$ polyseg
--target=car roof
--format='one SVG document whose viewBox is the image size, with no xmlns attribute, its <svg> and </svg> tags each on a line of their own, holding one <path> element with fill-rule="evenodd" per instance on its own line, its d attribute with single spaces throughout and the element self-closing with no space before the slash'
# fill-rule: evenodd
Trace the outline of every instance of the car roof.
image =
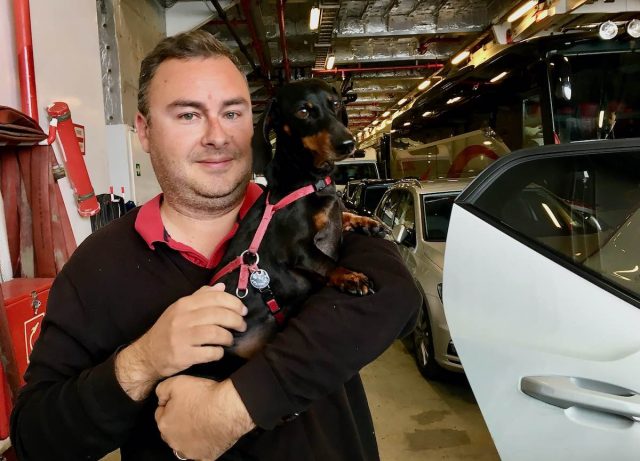
<svg viewBox="0 0 640 461">
<path fill-rule="evenodd" d="M 362 180 L 357 180 L 359 184 L 366 185 L 379 185 L 390 184 L 395 182 L 399 180 L 395 179 L 360 179 Z"/>
<path fill-rule="evenodd" d="M 376 163 L 376 160 L 370 159 L 359 158 L 355 158 L 353 159 L 347 159 L 339 161 L 338 161 L 334 164 L 339 165 L 357 163 Z"/>
<path fill-rule="evenodd" d="M 426 180 L 419 181 L 414 179 L 412 180 L 404 179 L 392 186 L 392 188 L 409 188 L 413 189 L 420 195 L 433 193 L 456 192 L 460 192 L 466 188 L 471 183 L 474 178 L 450 178 L 446 179 Z"/>
</svg>

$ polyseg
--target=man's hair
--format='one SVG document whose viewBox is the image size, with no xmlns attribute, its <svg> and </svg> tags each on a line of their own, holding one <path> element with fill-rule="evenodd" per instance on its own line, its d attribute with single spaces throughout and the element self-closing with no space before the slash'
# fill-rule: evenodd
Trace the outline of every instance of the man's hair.
<svg viewBox="0 0 640 461">
<path fill-rule="evenodd" d="M 237 59 L 229 49 L 209 33 L 203 30 L 196 30 L 165 38 L 144 58 L 141 64 L 139 79 L 138 104 L 138 111 L 149 120 L 148 94 L 150 84 L 160 64 L 169 59 L 207 58 L 212 57 L 225 57 L 229 59 L 239 68 L 239 63 Z"/>
</svg>

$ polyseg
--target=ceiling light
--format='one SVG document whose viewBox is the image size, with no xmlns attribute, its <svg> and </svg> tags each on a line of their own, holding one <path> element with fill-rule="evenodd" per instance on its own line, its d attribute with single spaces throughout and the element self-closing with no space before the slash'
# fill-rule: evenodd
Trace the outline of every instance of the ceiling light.
<svg viewBox="0 0 640 461">
<path fill-rule="evenodd" d="M 402 125 L 405 126 L 410 126 L 411 124 L 411 122 L 406 122 Z"/>
<path fill-rule="evenodd" d="M 601 38 L 605 40 L 609 40 L 614 38 L 618 32 L 618 26 L 613 22 L 609 20 L 605 22 L 600 25 L 598 33 Z"/>
<path fill-rule="evenodd" d="M 458 64 L 464 60 L 469 57 L 470 53 L 468 50 L 464 50 L 457 55 L 451 60 L 451 64 L 456 65 Z"/>
<path fill-rule="evenodd" d="M 507 74 L 507 72 L 505 71 L 493 77 L 490 81 L 492 83 L 494 83 L 500 80 L 506 76 Z"/>
<path fill-rule="evenodd" d="M 310 30 L 317 30 L 319 25 L 321 12 L 320 8 L 316 7 L 312 7 L 310 13 L 310 17 L 309 24 Z"/>
<path fill-rule="evenodd" d="M 427 117 L 433 114 L 433 111 L 427 111 L 422 114 L 423 117 Z"/>
<path fill-rule="evenodd" d="M 462 99 L 461 96 L 457 96 L 453 98 L 452 98 L 447 101 L 447 104 L 452 104 L 461 100 Z"/>
<path fill-rule="evenodd" d="M 418 90 L 422 91 L 423 90 L 424 90 L 430 86 L 431 82 L 429 79 L 425 79 L 418 87 Z"/>
<path fill-rule="evenodd" d="M 389 111 L 385 111 L 382 115 L 382 117 L 387 117 L 392 113 Z"/>
<path fill-rule="evenodd" d="M 626 30 L 629 35 L 634 38 L 640 38 L 640 20 L 636 19 L 632 19 L 626 26 Z"/>
<path fill-rule="evenodd" d="M 406 103 L 409 100 L 406 98 L 401 98 L 403 99 L 399 100 L 397 104 L 400 106 Z"/>
<path fill-rule="evenodd" d="M 335 55 L 333 54 L 327 55 L 326 68 L 328 70 L 334 69 L 333 68 L 335 64 Z"/>
<path fill-rule="evenodd" d="M 519 19 L 532 9 L 538 4 L 538 0 L 530 0 L 523 4 L 510 15 L 509 15 L 506 22 L 513 22 Z"/>
</svg>

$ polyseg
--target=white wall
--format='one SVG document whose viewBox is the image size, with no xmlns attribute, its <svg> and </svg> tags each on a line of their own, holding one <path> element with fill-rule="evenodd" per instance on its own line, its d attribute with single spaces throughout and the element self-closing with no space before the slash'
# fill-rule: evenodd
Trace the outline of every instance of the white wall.
<svg viewBox="0 0 640 461">
<path fill-rule="evenodd" d="M 86 149 L 85 162 L 96 194 L 108 192 L 108 165 L 106 151 L 106 132 L 102 91 L 96 3 L 88 0 L 30 0 L 35 72 L 40 120 L 46 132 L 46 107 L 54 101 L 63 101 L 69 105 L 74 122 L 85 126 L 85 143 Z M 77 212 L 71 190 L 66 183 L 62 185 L 63 194 L 76 239 L 80 243 L 90 232 L 90 223 L 88 218 L 81 218 Z"/>
<path fill-rule="evenodd" d="M 0 105 L 8 106 L 20 109 L 20 98 L 17 71 L 17 60 L 15 52 L 15 34 L 13 26 L 13 17 L 12 0 L 0 0 L 0 101 Z"/>
</svg>

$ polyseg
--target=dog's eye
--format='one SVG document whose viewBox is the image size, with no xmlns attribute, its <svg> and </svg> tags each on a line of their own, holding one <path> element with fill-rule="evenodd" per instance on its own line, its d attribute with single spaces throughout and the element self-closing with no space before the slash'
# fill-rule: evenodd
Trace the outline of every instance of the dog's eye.
<svg viewBox="0 0 640 461">
<path fill-rule="evenodd" d="M 338 110 L 339 109 L 341 105 L 339 101 L 335 100 L 331 102 L 331 104 L 334 110 Z"/>
<path fill-rule="evenodd" d="M 301 108 L 294 114 L 297 118 L 301 119 L 305 119 L 309 117 L 309 110 L 306 108 Z"/>
</svg>

